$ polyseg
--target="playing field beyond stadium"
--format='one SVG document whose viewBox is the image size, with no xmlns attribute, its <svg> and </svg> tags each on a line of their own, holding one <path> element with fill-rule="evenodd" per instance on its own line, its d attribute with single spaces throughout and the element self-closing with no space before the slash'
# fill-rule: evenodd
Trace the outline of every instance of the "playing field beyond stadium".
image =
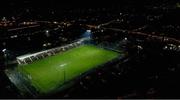
<svg viewBox="0 0 180 100">
<path fill-rule="evenodd" d="M 78 76 L 80 76 L 80 74 L 86 72 L 91 69 L 96 67 L 109 61 L 119 56 L 119 53 L 112 51 L 103 49 L 95 46 L 87 45 L 83 45 L 69 50 L 63 53 L 59 53 L 54 56 L 51 56 L 38 61 L 36 61 L 31 64 L 18 66 L 17 69 L 19 72 L 24 73 L 22 74 L 29 77 L 31 85 L 36 88 L 38 92 L 43 93 L 48 93 L 55 90 L 61 86 L 62 84 L 63 86 L 64 80 L 67 81 L 68 81 Z M 65 78 L 64 76 L 65 74 Z"/>
</svg>

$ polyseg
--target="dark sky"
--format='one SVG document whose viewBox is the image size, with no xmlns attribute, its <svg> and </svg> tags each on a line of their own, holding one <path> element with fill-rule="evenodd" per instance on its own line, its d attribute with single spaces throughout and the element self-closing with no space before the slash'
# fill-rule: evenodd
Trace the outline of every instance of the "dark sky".
<svg viewBox="0 0 180 100">
<path fill-rule="evenodd" d="M 0 3 L 0 16 L 12 15 L 23 11 L 27 9 L 34 9 L 32 10 L 40 9 L 46 11 L 48 9 L 62 10 L 65 9 L 83 8 L 87 8 L 92 7 L 90 8 L 97 7 L 106 7 L 119 6 L 123 6 L 129 4 L 135 6 L 139 6 L 137 7 L 143 6 L 148 3 L 153 5 L 162 4 L 165 2 L 167 2 L 167 5 L 169 2 L 176 1 L 174 0 L 139 0 L 1 0 Z M 175 0 L 177 1 L 179 0 Z"/>
<path fill-rule="evenodd" d="M 28 5 L 35 6 L 46 6 L 44 5 L 49 6 L 60 6 L 67 5 L 72 6 L 77 5 L 81 6 L 79 5 L 93 5 L 91 6 L 95 5 L 100 4 L 102 5 L 110 3 L 112 4 L 118 1 L 118 0 L 110 0 L 112 1 L 108 0 L 32 0 L 34 1 L 30 0 L 2 0 L 0 4 L 2 6 L 16 6 L 14 5 L 21 6 L 25 5 L 28 6 Z M 126 1 L 124 0 L 119 0 L 121 1 Z"/>
<path fill-rule="evenodd" d="M 99 7 L 103 6 L 116 5 L 124 5 L 128 3 L 132 3 L 132 5 L 142 5 L 146 3 L 158 3 L 172 1 L 176 1 L 174 0 L 1 0 L 0 3 L 0 8 L 6 8 L 2 10 L 13 8 L 14 10 L 14 8 L 29 7 L 34 7 L 34 8 L 38 7 L 42 8 L 47 7 L 57 7 L 62 8 L 74 6 L 92 6 L 90 7 L 97 6 L 101 6 Z"/>
<path fill-rule="evenodd" d="M 45 10 L 49 8 L 50 9 L 59 9 L 57 10 L 61 9 L 64 10 L 62 9 L 67 9 L 67 8 L 71 9 L 79 7 L 83 8 L 90 7 L 108 7 L 114 5 L 112 4 L 117 4 L 114 2 L 118 2 L 115 0 L 108 1 L 104 0 L 47 0 L 49 1 L 45 0 L 32 0 L 34 1 L 30 0 L 3 0 L 1 1 L 0 2 L 0 15 L 2 15 L 14 12 L 15 11 L 22 10 L 20 9 L 25 9 L 29 8 L 30 9 L 40 9 Z"/>
</svg>

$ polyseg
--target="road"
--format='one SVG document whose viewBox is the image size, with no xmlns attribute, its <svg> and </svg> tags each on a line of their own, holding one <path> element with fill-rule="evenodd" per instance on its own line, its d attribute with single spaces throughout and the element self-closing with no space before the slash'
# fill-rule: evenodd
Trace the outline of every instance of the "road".
<svg viewBox="0 0 180 100">
<path fill-rule="evenodd" d="M 145 28 L 147 27 L 146 25 L 136 29 L 132 30 L 127 30 L 116 28 L 111 28 L 103 27 L 110 24 L 114 22 L 115 21 L 117 20 L 111 20 L 111 21 L 98 25 L 86 25 L 87 27 L 97 29 L 99 27 L 100 29 L 109 30 L 121 32 L 125 34 L 127 34 L 131 36 L 143 36 L 146 40 L 147 38 L 151 39 L 166 43 L 169 43 L 176 44 L 180 45 L 180 41 L 179 39 L 171 38 L 173 37 L 163 36 L 159 36 L 154 34 L 139 32 L 140 30 Z"/>
</svg>

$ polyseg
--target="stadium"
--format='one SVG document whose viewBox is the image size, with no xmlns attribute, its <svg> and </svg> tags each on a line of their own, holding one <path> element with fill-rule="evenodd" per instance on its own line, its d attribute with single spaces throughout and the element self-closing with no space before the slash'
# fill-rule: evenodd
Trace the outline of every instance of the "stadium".
<svg viewBox="0 0 180 100">
<path fill-rule="evenodd" d="M 180 98 L 180 83 L 179 79 L 180 73 L 180 21 L 176 20 L 180 17 L 180 0 L 146 0 L 142 1 L 128 0 L 118 0 L 105 2 L 103 1 L 87 1 L 78 3 L 77 1 L 69 2 L 61 0 L 40 1 L 24 0 L 12 1 L 6 0 L 2 0 L 1 4 L 3 9 L 0 9 L 1 14 L 0 19 L 0 99 L 24 98 L 65 99 L 130 99 L 134 98 L 139 99 L 146 98 L 151 99 L 168 98 Z"/>
<path fill-rule="evenodd" d="M 24 96 L 39 97 L 49 95 L 60 91 L 70 87 L 74 83 L 79 79 L 89 73 L 90 73 L 98 68 L 102 67 L 108 63 L 112 63 L 121 59 L 125 56 L 124 55 L 123 51 L 119 51 L 111 49 L 112 48 L 107 48 L 93 44 L 91 41 L 92 41 L 90 37 L 86 37 L 77 40 L 73 43 L 43 51 L 32 54 L 25 55 L 17 57 L 18 66 L 16 67 L 10 68 L 5 70 L 6 75 L 8 76 L 10 80 L 18 89 L 21 95 Z"/>
</svg>

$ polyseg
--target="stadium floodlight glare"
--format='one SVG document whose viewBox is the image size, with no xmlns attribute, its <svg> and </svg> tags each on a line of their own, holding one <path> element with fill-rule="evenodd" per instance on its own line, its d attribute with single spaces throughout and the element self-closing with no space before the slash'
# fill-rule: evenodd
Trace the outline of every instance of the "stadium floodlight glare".
<svg viewBox="0 0 180 100">
<path fill-rule="evenodd" d="M 7 49 L 4 49 L 1 51 L 5 53 Z"/>
<path fill-rule="evenodd" d="M 90 33 L 92 31 L 90 30 L 85 30 Z"/>
</svg>

